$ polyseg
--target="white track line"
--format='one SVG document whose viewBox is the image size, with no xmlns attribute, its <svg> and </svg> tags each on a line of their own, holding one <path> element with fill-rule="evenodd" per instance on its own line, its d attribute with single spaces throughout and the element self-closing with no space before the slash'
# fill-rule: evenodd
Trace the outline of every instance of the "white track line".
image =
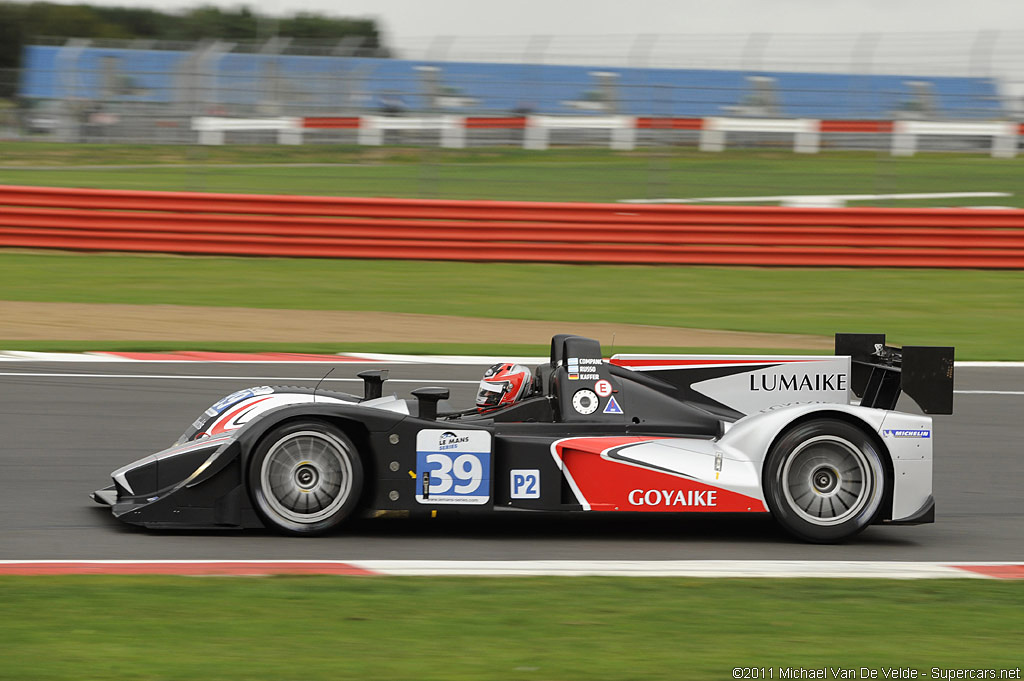
<svg viewBox="0 0 1024 681">
<path fill-rule="evenodd" d="M 448 364 L 477 365 L 489 365 L 501 362 L 507 362 L 531 365 L 549 362 L 550 357 L 546 356 L 540 357 L 504 357 L 473 355 L 418 355 L 375 353 L 341 353 L 342 357 L 359 358 L 378 362 L 401 363 Z"/>
<path fill-rule="evenodd" d="M 1024 564 L 1008 562 L 964 563 L 946 562 L 709 560 L 705 561 L 469 561 L 401 560 L 308 561 L 292 560 L 4 560 L 0 562 L 0 574 L 221 574 L 252 575 L 289 573 L 302 574 L 338 574 L 353 568 L 365 574 L 401 576 L 581 576 L 739 578 L 843 578 L 910 579 L 961 578 L 972 579 L 1017 578 L 1024 576 Z M 970 571 L 971 566 L 983 572 Z"/>
<path fill-rule="evenodd" d="M 206 364 L 210 363 L 227 364 L 286 364 L 291 365 L 324 364 L 335 365 L 342 364 L 379 363 L 372 359 L 361 359 L 362 355 L 338 355 L 338 360 L 326 359 L 311 360 L 307 359 L 247 359 L 241 360 L 221 359 L 209 360 L 183 357 L 179 359 L 164 358 L 156 359 L 139 359 L 98 352 L 80 353 L 48 353 L 24 351 L 0 351 L 0 361 L 13 361 L 51 363 L 118 363 L 185 364 Z M 263 353 L 250 353 L 256 355 Z"/>
<path fill-rule="evenodd" d="M 840 205 L 848 201 L 938 199 L 953 198 L 1004 198 L 1014 195 L 1008 192 L 953 192 L 919 193 L 869 194 L 841 194 L 748 196 L 685 198 L 635 199 L 619 200 L 619 203 L 636 204 L 671 204 L 716 203 L 774 202 L 806 205 L 810 203 L 814 207 L 820 207 L 813 202 L 825 202 L 829 205 Z"/>
<path fill-rule="evenodd" d="M 163 359 L 134 359 L 99 352 L 77 353 L 53 353 L 26 351 L 0 351 L 0 361 L 67 362 L 74 362 L 181 363 L 272 364 L 336 364 L 330 360 L 259 360 L 255 359 L 233 360 Z M 360 360 L 370 363 L 388 362 L 393 363 L 486 365 L 502 362 L 512 362 L 531 365 L 545 363 L 550 359 L 546 356 L 528 357 L 512 357 L 469 355 L 422 355 L 350 352 L 338 353 L 339 361 L 355 364 Z M 961 368 L 1024 368 L 1024 361 L 956 361 L 955 366 Z"/>
<path fill-rule="evenodd" d="M 1014 361 L 954 361 L 955 367 L 976 368 L 1024 368 L 1024 362 Z"/>
<path fill-rule="evenodd" d="M 760 577 L 779 578 L 874 578 L 897 579 L 946 578 L 986 578 L 981 574 L 965 572 L 945 563 L 850 561 L 752 561 L 734 560 L 682 561 L 416 561 L 368 560 L 351 562 L 358 567 L 385 575 L 412 575 L 456 576 L 460 575 L 519 576 L 596 576 L 738 578 Z"/>
<path fill-rule="evenodd" d="M 0 351 L 0 360 L 15 361 L 64 362 L 111 362 L 122 361 L 121 358 L 93 353 L 53 353 L 26 351 L 12 351 Z"/>
<path fill-rule="evenodd" d="M 90 373 L 24 372 L 0 372 L 0 377 L 66 378 L 137 379 L 194 380 L 207 380 L 286 381 L 305 381 L 344 382 L 363 383 L 361 378 L 339 378 L 329 377 L 322 379 L 316 376 L 293 377 L 273 376 L 220 376 L 157 374 L 115 374 L 111 373 L 97 374 Z M 421 379 L 394 379 L 388 378 L 386 383 L 409 383 L 422 384 L 435 383 L 458 384 L 478 384 L 479 380 Z"/>
</svg>

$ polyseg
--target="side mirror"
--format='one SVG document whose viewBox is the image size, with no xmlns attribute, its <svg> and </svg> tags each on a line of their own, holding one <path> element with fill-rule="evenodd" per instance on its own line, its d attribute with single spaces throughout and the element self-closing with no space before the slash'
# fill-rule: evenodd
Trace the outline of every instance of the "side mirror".
<svg viewBox="0 0 1024 681">
<path fill-rule="evenodd" d="M 380 398 L 383 393 L 382 388 L 383 384 L 387 379 L 389 374 L 389 370 L 366 370 L 356 375 L 364 381 L 364 392 L 363 401 Z"/>
<path fill-rule="evenodd" d="M 448 388 L 434 387 L 423 387 L 412 391 L 412 395 L 417 398 L 419 407 L 419 417 L 424 419 L 433 420 L 437 418 L 437 403 L 441 400 L 445 400 L 449 398 L 450 392 Z"/>
</svg>

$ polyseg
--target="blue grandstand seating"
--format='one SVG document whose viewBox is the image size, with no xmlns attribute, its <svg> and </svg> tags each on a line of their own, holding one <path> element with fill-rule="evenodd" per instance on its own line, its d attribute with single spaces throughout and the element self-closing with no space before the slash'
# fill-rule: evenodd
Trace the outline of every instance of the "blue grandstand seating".
<svg viewBox="0 0 1024 681">
<path fill-rule="evenodd" d="M 412 111 L 446 111 L 482 115 L 521 112 L 580 115 L 612 112 L 643 116 L 701 117 L 739 114 L 830 119 L 886 119 L 916 111 L 937 118 L 999 118 L 1002 114 L 996 81 L 988 78 L 839 74 L 550 65 L 412 61 L 408 60 L 234 53 L 219 54 L 203 63 L 194 52 L 179 51 L 31 46 L 26 48 L 20 94 L 29 98 L 78 98 L 105 102 L 200 103 L 230 107 L 253 107 L 270 99 L 287 103 L 292 115 L 329 115 L 337 111 L 371 111 L 390 106 Z"/>
</svg>

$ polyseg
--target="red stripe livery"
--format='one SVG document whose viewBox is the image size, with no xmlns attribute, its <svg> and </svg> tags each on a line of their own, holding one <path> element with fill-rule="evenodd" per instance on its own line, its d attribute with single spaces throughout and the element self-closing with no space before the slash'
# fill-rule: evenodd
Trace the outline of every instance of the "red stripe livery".
<svg viewBox="0 0 1024 681">
<path fill-rule="evenodd" d="M 647 467 L 637 463 L 608 458 L 611 451 L 667 438 L 635 437 L 620 437 L 571 438 L 554 443 L 551 450 L 584 509 L 599 511 L 690 512 L 767 512 L 764 504 L 758 499 L 702 482 L 682 474 Z"/>
</svg>

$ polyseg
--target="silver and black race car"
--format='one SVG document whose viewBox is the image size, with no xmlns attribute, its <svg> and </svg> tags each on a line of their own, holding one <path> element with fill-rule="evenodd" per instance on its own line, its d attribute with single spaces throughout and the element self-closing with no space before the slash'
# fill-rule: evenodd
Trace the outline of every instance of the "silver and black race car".
<svg viewBox="0 0 1024 681">
<path fill-rule="evenodd" d="M 933 523 L 932 470 L 933 425 L 930 416 L 896 411 L 899 399 L 925 414 L 952 414 L 953 347 L 886 347 L 884 335 L 837 334 L 835 356 L 620 355 L 604 360 L 599 342 L 570 334 L 552 338 L 550 361 L 538 367 L 526 397 L 505 408 L 439 413 L 438 403 L 449 398 L 447 389 L 426 386 L 412 391 L 413 401 L 383 395 L 387 370 L 363 371 L 364 396 L 304 388 L 262 386 L 235 392 L 205 410 L 173 446 L 112 472 L 113 484 L 91 494 L 123 521 L 151 528 L 272 528 L 288 534 L 317 535 L 333 530 L 356 513 L 453 511 L 485 513 L 500 509 L 543 511 L 769 513 L 791 533 L 812 543 L 847 540 L 871 524 Z"/>
</svg>

